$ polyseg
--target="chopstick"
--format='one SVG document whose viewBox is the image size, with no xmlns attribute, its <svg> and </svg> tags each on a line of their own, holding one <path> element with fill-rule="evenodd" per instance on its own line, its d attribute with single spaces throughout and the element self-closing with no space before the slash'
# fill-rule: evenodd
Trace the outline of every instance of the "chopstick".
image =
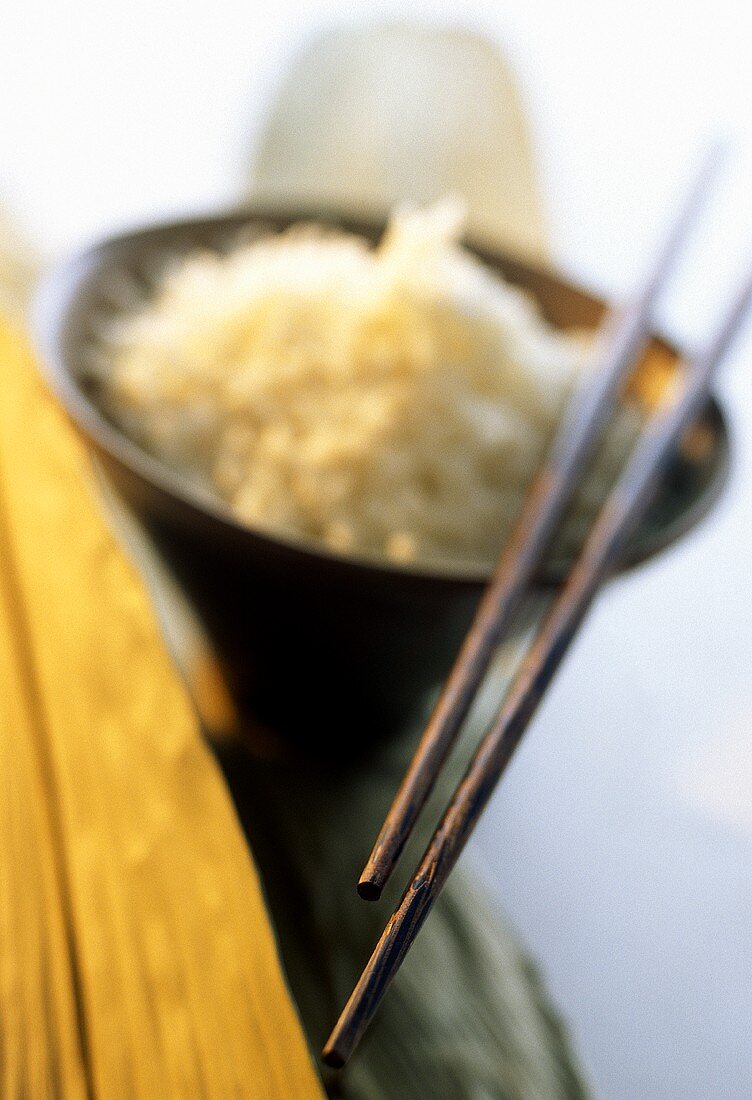
<svg viewBox="0 0 752 1100">
<path fill-rule="evenodd" d="M 654 303 L 684 242 L 698 208 L 720 163 L 722 150 L 717 143 L 709 149 L 680 212 L 671 225 L 640 291 L 626 309 L 610 313 L 603 328 L 601 362 L 586 385 L 573 395 L 546 461 L 534 480 L 511 537 L 495 569 L 472 624 L 373 847 L 358 884 L 358 891 L 364 899 L 377 900 L 399 857 L 461 727 L 493 657 L 558 526 L 580 476 L 615 403 L 620 386 L 649 339 L 649 327 Z"/>
<path fill-rule="evenodd" d="M 483 739 L 451 801 L 403 898 L 390 920 L 323 1051 L 323 1059 L 332 1066 L 342 1066 L 351 1055 L 440 892 L 512 756 L 598 590 L 619 561 L 627 541 L 641 521 L 685 431 L 701 414 L 715 370 L 736 334 L 752 298 L 752 272 L 705 353 L 689 366 L 683 390 L 672 400 L 668 399 L 647 425 L 614 489 L 609 495 L 562 590 L 554 602 L 509 691 L 492 726 Z"/>
</svg>

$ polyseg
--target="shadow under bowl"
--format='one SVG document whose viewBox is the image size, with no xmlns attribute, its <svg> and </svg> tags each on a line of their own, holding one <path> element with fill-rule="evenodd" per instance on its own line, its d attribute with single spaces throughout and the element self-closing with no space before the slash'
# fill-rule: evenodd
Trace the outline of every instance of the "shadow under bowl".
<svg viewBox="0 0 752 1100">
<path fill-rule="evenodd" d="M 39 333 L 47 378 L 118 494 L 144 524 L 162 557 L 201 617 L 223 665 L 237 705 L 255 721 L 303 748 L 337 752 L 368 744 L 401 728 L 448 672 L 488 577 L 487 571 L 451 565 L 423 567 L 341 556 L 296 539 L 277 537 L 245 525 L 131 440 L 109 419 L 98 404 L 92 361 L 106 324 L 149 293 L 165 263 L 200 247 L 225 252 L 239 242 L 278 232 L 300 220 L 317 220 L 377 240 L 384 226 L 315 211 L 246 211 L 163 225 L 113 238 L 93 247 L 52 274 L 42 292 L 39 311 Z M 724 417 L 713 399 L 702 417 L 699 446 L 678 455 L 646 520 L 629 545 L 624 567 L 646 560 L 682 536 L 708 512 L 727 482 L 730 449 Z M 605 312 L 605 302 L 559 275 L 521 262 L 501 252 L 470 244 L 473 251 L 510 281 L 532 292 L 549 321 L 563 328 L 596 326 Z M 567 563 L 552 561 L 544 566 L 535 584 L 547 587 L 562 580 Z M 648 352 L 678 360 L 678 351 L 656 336 Z"/>
</svg>

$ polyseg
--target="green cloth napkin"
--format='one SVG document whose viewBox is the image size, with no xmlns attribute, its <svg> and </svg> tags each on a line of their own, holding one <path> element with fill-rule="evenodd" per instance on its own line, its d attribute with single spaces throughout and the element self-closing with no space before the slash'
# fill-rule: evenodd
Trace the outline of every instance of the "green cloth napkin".
<svg viewBox="0 0 752 1100">
<path fill-rule="evenodd" d="M 506 661 L 482 698 L 452 765 L 446 771 L 384 897 L 377 903 L 364 902 L 356 895 L 355 882 L 417 739 L 423 715 L 402 736 L 378 748 L 362 763 L 334 770 L 330 763 L 261 761 L 240 744 L 216 748 L 262 874 L 288 977 L 312 1046 L 317 1056 L 375 943 L 458 777 L 521 646 L 519 641 L 507 648 Z M 506 926 L 490 910 L 478 886 L 461 867 L 450 879 L 350 1064 L 342 1071 L 322 1070 L 330 1096 L 366 1100 L 566 1100 L 580 1100 L 588 1095 L 563 1028 L 534 968 Z"/>
</svg>

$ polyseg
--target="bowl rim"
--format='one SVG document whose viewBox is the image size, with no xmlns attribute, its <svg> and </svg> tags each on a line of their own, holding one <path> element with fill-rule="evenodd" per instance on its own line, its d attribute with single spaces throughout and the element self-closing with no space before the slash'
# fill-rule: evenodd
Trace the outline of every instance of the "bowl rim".
<svg viewBox="0 0 752 1100">
<path fill-rule="evenodd" d="M 253 539 L 259 550 L 282 551 L 289 558 L 368 576 L 374 581 L 395 580 L 476 588 L 487 584 L 494 568 L 478 562 L 395 562 L 375 553 L 340 553 L 291 533 L 269 531 L 242 521 L 209 492 L 204 492 L 140 445 L 112 422 L 78 382 L 68 343 L 68 326 L 82 295 L 118 255 L 175 235 L 189 235 L 191 231 L 240 232 L 245 224 L 266 223 L 271 226 L 313 220 L 375 237 L 383 230 L 386 219 L 317 207 L 264 204 L 247 206 L 218 213 L 162 221 L 104 237 L 57 265 L 43 278 L 35 298 L 32 325 L 42 373 L 51 390 L 88 443 L 174 503 L 215 523 L 234 541 Z M 713 423 L 716 444 L 712 478 L 690 505 L 648 538 L 635 542 L 617 571 L 622 572 L 642 563 L 680 539 L 707 515 L 727 485 L 730 465 L 730 450 L 727 423 L 717 399 L 711 396 L 704 416 Z M 606 306 L 600 295 L 551 266 L 529 261 L 488 241 L 469 235 L 463 243 L 486 262 L 501 263 L 560 283 L 599 306 Z M 561 583 L 567 574 L 568 562 L 549 562 L 534 583 L 543 588 Z M 683 354 L 676 344 L 656 330 L 651 335 L 681 360 Z"/>
</svg>

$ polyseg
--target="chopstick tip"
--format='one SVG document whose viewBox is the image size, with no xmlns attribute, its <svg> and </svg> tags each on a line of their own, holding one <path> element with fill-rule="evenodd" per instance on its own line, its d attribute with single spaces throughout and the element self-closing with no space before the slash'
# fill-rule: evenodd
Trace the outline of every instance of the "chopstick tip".
<svg viewBox="0 0 752 1100">
<path fill-rule="evenodd" d="M 361 877 L 357 885 L 357 891 L 359 895 L 363 900 L 372 901 L 378 901 L 381 897 L 383 887 L 383 883 L 379 882 L 376 878 L 365 874 Z"/>
<path fill-rule="evenodd" d="M 322 1050 L 321 1058 L 324 1063 L 331 1068 L 336 1069 L 342 1069 L 346 1063 L 347 1059 L 343 1052 L 339 1049 L 337 1045 L 330 1039 Z"/>
</svg>

